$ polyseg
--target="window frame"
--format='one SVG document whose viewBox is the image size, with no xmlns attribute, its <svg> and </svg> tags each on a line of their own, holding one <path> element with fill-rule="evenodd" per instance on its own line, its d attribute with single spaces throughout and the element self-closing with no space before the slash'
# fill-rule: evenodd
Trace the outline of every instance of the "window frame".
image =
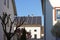
<svg viewBox="0 0 60 40">
<path fill-rule="evenodd" d="M 60 7 L 54 7 L 54 20 L 57 21 L 55 20 L 60 20 L 60 19 L 57 19 L 57 14 L 56 14 L 58 9 L 59 11 L 60 9 Z"/>
<path fill-rule="evenodd" d="M 60 11 L 60 9 L 57 9 L 56 12 L 56 19 L 59 20 L 60 20 L 60 18 L 57 17 L 60 17 L 60 14 L 59 16 L 58 11 Z"/>
</svg>

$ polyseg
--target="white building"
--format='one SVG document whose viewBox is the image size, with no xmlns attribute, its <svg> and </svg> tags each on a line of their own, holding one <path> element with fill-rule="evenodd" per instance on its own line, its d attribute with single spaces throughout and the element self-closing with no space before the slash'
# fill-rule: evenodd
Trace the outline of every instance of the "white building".
<svg viewBox="0 0 60 40">
<path fill-rule="evenodd" d="M 52 27 L 56 24 L 59 19 L 60 21 L 60 0 L 41 0 L 42 2 L 42 7 L 44 18 L 44 30 L 45 38 L 44 36 L 45 40 L 59 40 L 59 38 L 54 37 L 51 32 Z"/>
<path fill-rule="evenodd" d="M 13 18 L 16 14 L 16 9 L 15 4 L 15 0 L 0 0 L 0 16 L 4 13 L 11 14 L 11 17 L 13 20 L 12 16 Z M 0 21 L 0 40 L 4 40 L 4 35 L 3 37 L 4 34 L 1 23 L 1 19 Z"/>
<path fill-rule="evenodd" d="M 25 21 L 24 24 L 19 28 L 25 28 L 27 32 L 31 32 L 32 37 L 30 38 L 32 38 L 35 39 L 33 38 L 40 39 L 41 37 L 41 29 L 42 25 L 41 21 L 42 23 L 41 16 L 32 16 L 34 17 L 29 16 L 27 17 L 25 17 Z M 19 20 L 20 20 L 21 17 L 15 17 Z M 24 18 L 23 16 L 22 18 Z"/>
</svg>

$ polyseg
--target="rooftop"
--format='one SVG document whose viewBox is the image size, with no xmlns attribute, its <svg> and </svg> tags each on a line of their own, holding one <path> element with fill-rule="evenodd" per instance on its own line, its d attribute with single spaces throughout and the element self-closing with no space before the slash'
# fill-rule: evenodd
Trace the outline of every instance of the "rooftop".
<svg viewBox="0 0 60 40">
<path fill-rule="evenodd" d="M 42 23 L 41 18 L 41 16 L 32 16 L 34 17 L 29 16 L 27 17 L 17 17 L 14 19 L 18 19 L 19 22 L 21 18 L 26 18 L 23 20 L 25 20 L 24 24 L 30 25 L 30 24 L 34 25 L 32 24 L 37 24 L 42 25 L 41 21 Z"/>
</svg>

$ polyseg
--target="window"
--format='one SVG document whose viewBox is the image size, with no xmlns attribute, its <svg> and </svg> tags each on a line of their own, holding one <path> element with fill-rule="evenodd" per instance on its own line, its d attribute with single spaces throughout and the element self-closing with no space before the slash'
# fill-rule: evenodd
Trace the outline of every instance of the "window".
<svg viewBox="0 0 60 40">
<path fill-rule="evenodd" d="M 56 20 L 60 20 L 60 7 L 54 7 L 54 18 L 55 22 Z"/>
<path fill-rule="evenodd" d="M 6 0 L 4 0 L 4 5 L 6 5 Z"/>
<path fill-rule="evenodd" d="M 60 10 L 58 8 L 56 11 L 56 19 L 60 20 Z"/>
<path fill-rule="evenodd" d="M 36 28 L 34 31 L 35 32 L 37 32 Z"/>
<path fill-rule="evenodd" d="M 34 34 L 34 39 L 37 39 L 37 34 Z"/>
<path fill-rule="evenodd" d="M 7 0 L 7 6 L 9 9 L 9 0 Z"/>
</svg>

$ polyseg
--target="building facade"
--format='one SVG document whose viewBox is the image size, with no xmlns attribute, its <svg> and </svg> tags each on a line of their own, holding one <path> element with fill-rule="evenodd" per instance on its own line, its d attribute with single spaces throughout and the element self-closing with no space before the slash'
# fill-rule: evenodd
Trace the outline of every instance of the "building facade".
<svg viewBox="0 0 60 40">
<path fill-rule="evenodd" d="M 15 0 L 0 0 L 0 16 L 4 15 L 2 14 L 4 13 L 11 14 L 12 21 L 14 18 L 13 18 L 16 14 L 17 16 L 15 4 Z M 0 21 L 0 40 L 4 40 L 4 35 L 3 37 L 4 34 L 1 23 L 1 19 Z M 8 31 L 8 28 L 7 29 Z M 13 31 L 12 30 L 12 32 L 13 32 Z"/>
<path fill-rule="evenodd" d="M 52 27 L 56 24 L 59 19 L 60 21 L 60 0 L 41 0 L 42 2 L 42 9 L 44 17 L 44 31 L 45 37 L 44 35 L 45 40 L 58 40 L 60 39 L 52 35 L 51 31 Z"/>
<path fill-rule="evenodd" d="M 42 23 L 41 16 L 32 16 L 34 17 L 29 16 L 27 17 L 25 17 L 25 22 L 24 23 L 20 28 L 20 29 L 25 28 L 27 32 L 30 32 L 31 34 L 31 38 L 34 39 L 40 39 L 41 37 L 41 31 Z M 15 17 L 19 20 L 20 20 L 21 17 Z M 24 18 L 23 16 L 22 18 Z"/>
</svg>

